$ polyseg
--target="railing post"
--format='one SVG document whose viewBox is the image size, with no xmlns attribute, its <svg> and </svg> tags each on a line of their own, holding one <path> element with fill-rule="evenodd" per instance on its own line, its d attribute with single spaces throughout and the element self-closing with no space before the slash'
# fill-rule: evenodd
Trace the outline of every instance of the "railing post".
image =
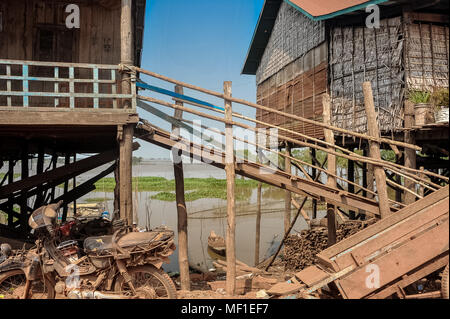
<svg viewBox="0 0 450 319">
<path fill-rule="evenodd" d="M 232 105 L 230 100 L 225 99 L 225 119 L 227 123 L 225 125 L 226 143 L 225 162 L 225 166 L 227 182 L 227 225 L 226 248 L 227 269 L 226 278 L 226 293 L 230 295 L 235 295 L 236 277 L 235 234 L 235 172 L 234 149 L 232 117 Z M 223 86 L 224 90 L 224 97 L 231 97 L 232 93 L 230 81 L 225 81 Z"/>
<path fill-rule="evenodd" d="M 364 82 L 363 85 L 364 101 L 367 119 L 368 135 L 376 138 L 380 138 L 380 134 L 377 122 L 372 90 L 370 82 Z M 386 176 L 383 166 L 375 165 L 374 168 L 374 172 L 378 197 L 380 213 L 381 218 L 385 218 L 390 214 L 390 210 L 387 191 Z M 370 157 L 380 161 L 381 158 L 380 147 L 380 143 L 370 139 L 369 143 L 370 153 L 369 152 Z"/>
</svg>

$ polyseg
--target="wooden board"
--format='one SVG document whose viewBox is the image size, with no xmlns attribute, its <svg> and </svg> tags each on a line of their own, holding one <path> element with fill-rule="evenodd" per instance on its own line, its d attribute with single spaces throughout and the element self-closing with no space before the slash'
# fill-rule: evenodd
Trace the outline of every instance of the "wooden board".
<svg viewBox="0 0 450 319">
<path fill-rule="evenodd" d="M 311 287 L 321 281 L 329 277 L 329 274 L 320 269 L 316 266 L 310 266 L 295 274 L 295 276 L 309 287 Z"/>
</svg>

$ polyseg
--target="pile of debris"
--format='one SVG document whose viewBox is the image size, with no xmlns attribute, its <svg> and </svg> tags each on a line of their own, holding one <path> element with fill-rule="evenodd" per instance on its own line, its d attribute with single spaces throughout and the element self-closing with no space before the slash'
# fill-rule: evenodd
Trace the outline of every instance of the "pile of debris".
<svg viewBox="0 0 450 319">
<path fill-rule="evenodd" d="M 284 263 L 285 270 L 301 270 L 314 264 L 317 260 L 316 255 L 327 248 L 328 239 L 327 238 L 327 227 L 315 227 L 315 228 L 304 230 L 299 233 L 288 237 L 285 243 L 283 263 Z M 336 233 L 338 242 L 354 234 L 372 224 L 376 222 L 375 218 L 365 221 L 348 221 L 338 226 Z"/>
</svg>

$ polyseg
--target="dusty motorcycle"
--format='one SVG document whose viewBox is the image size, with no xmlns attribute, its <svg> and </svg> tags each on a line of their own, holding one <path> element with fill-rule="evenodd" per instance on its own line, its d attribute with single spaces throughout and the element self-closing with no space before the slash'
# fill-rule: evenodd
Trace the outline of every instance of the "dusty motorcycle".
<svg viewBox="0 0 450 319">
<path fill-rule="evenodd" d="M 35 254 L 28 257 L 28 264 L 34 265 L 26 278 L 28 282 L 23 296 L 27 297 L 34 281 L 44 282 L 47 289 L 47 298 L 54 298 L 56 293 L 75 299 L 93 298 L 104 299 L 139 298 L 151 299 L 156 298 L 176 298 L 176 289 L 171 279 L 161 268 L 164 263 L 169 263 L 169 257 L 175 249 L 173 231 L 163 228 L 158 228 L 148 232 L 135 232 L 131 227 L 124 227 L 116 231 L 111 235 L 89 237 L 85 239 L 81 249 L 75 240 L 58 242 L 55 233 L 54 222 L 59 204 L 53 204 L 45 207 L 38 213 L 33 213 L 30 217 L 29 223 L 37 238 Z"/>
</svg>

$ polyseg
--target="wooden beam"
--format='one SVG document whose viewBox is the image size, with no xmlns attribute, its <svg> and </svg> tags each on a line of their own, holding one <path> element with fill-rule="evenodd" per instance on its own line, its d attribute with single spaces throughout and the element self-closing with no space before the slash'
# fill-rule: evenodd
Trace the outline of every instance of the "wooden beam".
<svg viewBox="0 0 450 319">
<path fill-rule="evenodd" d="M 190 280 L 188 256 L 188 218 L 185 200 L 184 176 L 183 167 L 182 156 L 177 156 L 179 151 L 176 147 L 172 149 L 174 165 L 173 163 L 174 172 L 177 211 L 178 237 L 178 256 L 180 273 L 181 289 L 184 290 L 190 290 Z M 180 135 L 180 128 L 173 124 L 172 125 L 172 131 L 175 136 Z M 174 114 L 175 119 L 182 119 L 182 111 L 175 109 Z M 183 88 L 177 85 L 175 88 L 175 92 L 179 94 L 183 94 Z M 178 105 L 183 105 L 183 102 L 174 102 Z"/>
<path fill-rule="evenodd" d="M 372 90 L 370 82 L 364 82 L 363 85 L 364 101 L 367 119 L 368 135 L 375 137 L 379 137 L 380 134 L 377 122 L 377 115 L 375 111 L 375 108 Z M 386 176 L 383 167 L 379 166 L 374 166 L 374 173 L 375 177 L 381 218 L 386 218 L 391 212 L 389 206 L 388 196 L 387 191 Z M 380 143 L 371 140 L 369 141 L 370 153 L 370 157 L 380 160 L 381 158 L 380 147 Z"/>
<path fill-rule="evenodd" d="M 313 198 L 312 201 L 312 218 L 315 219 L 317 218 L 317 200 Z M 316 152 L 316 151 L 314 148 L 310 148 L 310 152 L 311 158 L 313 164 L 317 165 Z M 311 177 L 314 181 L 315 180 L 317 175 L 317 171 L 315 167 L 312 167 L 312 172 Z M 326 142 L 329 142 L 327 139 Z"/>
<path fill-rule="evenodd" d="M 2 116 L 0 116 L 0 125 L 27 125 L 34 126 L 38 125 L 67 126 L 77 126 L 81 125 L 86 126 L 109 126 L 113 125 L 137 123 L 139 122 L 139 116 L 134 113 L 130 113 L 123 110 L 119 111 L 86 109 L 82 110 L 76 109 L 67 109 L 71 111 L 59 111 L 54 109 L 48 108 L 38 111 L 33 106 L 32 111 L 26 110 L 8 110 L 0 109 Z"/>
<path fill-rule="evenodd" d="M 123 128 L 123 134 L 122 138 L 119 143 L 119 154 L 120 152 L 119 167 L 120 177 L 119 181 L 120 185 L 120 216 L 126 219 L 129 226 L 133 225 L 133 211 L 132 188 L 132 161 L 134 125 L 125 125 Z"/>
<path fill-rule="evenodd" d="M 22 189 L 20 197 L 20 223 L 22 231 L 26 230 L 28 225 L 27 221 L 28 211 L 28 198 L 27 194 L 26 189 Z M 27 181 L 29 174 L 28 151 L 28 144 L 29 143 L 25 142 L 22 147 L 21 162 L 21 181 Z M 11 185 L 7 185 L 7 187 L 9 186 Z"/>
<path fill-rule="evenodd" d="M 134 46 L 133 43 L 133 34 L 132 29 L 133 25 L 132 8 L 132 0 L 121 0 L 121 15 L 120 36 L 121 42 L 120 46 L 121 58 L 121 64 L 130 66 L 134 64 L 133 53 Z M 129 74 L 125 73 L 122 73 L 122 94 L 131 94 L 131 83 L 129 79 Z M 122 106 L 125 110 L 131 108 L 130 100 L 124 100 Z"/>
<path fill-rule="evenodd" d="M 354 161 L 352 160 L 348 160 L 348 164 L 347 173 L 348 177 L 347 178 L 349 181 L 354 182 L 355 180 L 355 168 Z M 350 210 L 349 213 L 349 218 L 352 220 L 354 220 L 356 216 L 356 212 L 354 210 Z M 355 193 L 355 189 L 354 185 L 349 183 L 348 186 L 348 192 L 351 193 Z"/>
<path fill-rule="evenodd" d="M 226 248 L 226 259 L 227 263 L 226 282 L 226 291 L 228 295 L 234 295 L 236 286 L 236 262 L 235 239 L 235 163 L 234 150 L 233 127 L 230 123 L 225 125 L 226 142 L 225 163 L 225 167 L 227 182 L 227 225 Z M 232 122 L 232 105 L 230 100 L 225 99 L 225 120 Z M 224 90 L 224 96 L 227 98 L 232 96 L 231 81 L 225 81 L 223 86 Z"/>
<path fill-rule="evenodd" d="M 38 186 L 51 183 L 55 184 L 63 182 L 67 179 L 78 175 L 114 160 L 119 155 L 115 148 L 114 150 L 107 151 L 76 162 L 63 167 L 56 168 L 50 171 L 30 177 L 25 180 L 18 181 L 0 188 L 0 199 L 5 198 L 18 191 L 31 189 Z M 137 149 L 140 144 L 135 143 L 133 147 Z"/>
<path fill-rule="evenodd" d="M 331 203 L 327 202 L 327 216 L 328 238 L 328 246 L 335 244 L 337 240 L 336 231 L 336 207 Z M 323 120 L 325 125 L 331 124 L 331 103 L 330 96 L 324 93 L 322 102 L 323 106 Z M 327 170 L 333 174 L 336 174 L 336 157 L 328 152 L 327 159 Z M 325 139 L 328 143 L 333 144 L 335 143 L 333 131 L 328 129 L 324 129 L 324 133 Z M 328 176 L 326 185 L 332 187 L 337 188 L 337 182 L 336 178 L 330 175 L 326 175 Z"/>
</svg>

